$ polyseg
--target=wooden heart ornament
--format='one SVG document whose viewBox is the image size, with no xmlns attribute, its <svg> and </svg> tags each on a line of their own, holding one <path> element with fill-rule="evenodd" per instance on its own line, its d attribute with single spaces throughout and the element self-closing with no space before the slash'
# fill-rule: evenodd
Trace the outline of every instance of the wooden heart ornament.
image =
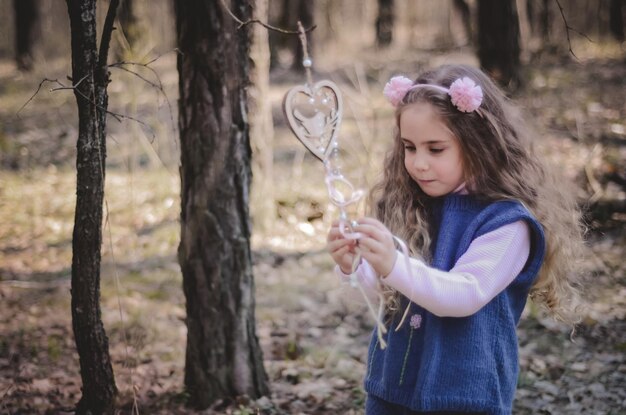
<svg viewBox="0 0 626 415">
<path fill-rule="evenodd" d="M 295 135 L 310 152 L 323 162 L 331 151 L 336 139 L 341 121 L 343 110 L 341 95 L 337 86 L 332 82 L 325 79 L 312 85 L 301 85 L 291 88 L 284 97 L 283 104 L 283 110 L 288 121 L 289 126 Z"/>
</svg>

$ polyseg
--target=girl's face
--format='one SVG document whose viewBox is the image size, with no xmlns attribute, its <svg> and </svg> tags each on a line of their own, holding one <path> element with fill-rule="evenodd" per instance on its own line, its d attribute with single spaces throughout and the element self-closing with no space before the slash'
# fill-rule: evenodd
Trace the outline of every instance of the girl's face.
<svg viewBox="0 0 626 415">
<path fill-rule="evenodd" d="M 404 161 L 405 167 L 410 176 L 426 194 L 432 197 L 439 197 L 454 191 L 465 182 L 460 146 L 457 139 L 444 123 L 431 104 L 420 102 L 410 105 L 404 109 L 400 117 L 400 137 L 404 146 Z"/>
</svg>

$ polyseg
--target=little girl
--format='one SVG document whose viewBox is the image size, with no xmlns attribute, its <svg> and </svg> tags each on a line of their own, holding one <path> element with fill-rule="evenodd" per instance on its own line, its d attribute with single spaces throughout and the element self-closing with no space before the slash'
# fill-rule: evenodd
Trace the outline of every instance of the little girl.
<svg viewBox="0 0 626 415">
<path fill-rule="evenodd" d="M 543 304 L 557 317 L 565 318 L 578 292 L 568 277 L 582 246 L 578 212 L 572 197 L 533 153 L 521 117 L 491 80 L 479 70 L 468 66 L 445 66 L 422 75 L 415 82 L 403 77 L 392 78 L 383 93 L 396 108 L 396 132 L 392 150 L 385 159 L 383 178 L 373 189 L 371 200 L 375 218 L 363 217 L 352 230 L 361 236 L 355 240 L 336 222 L 328 233 L 328 250 L 337 264 L 336 271 L 344 279 L 353 273 L 369 296 L 384 295 L 387 332 L 380 337 L 373 333 L 368 355 L 365 382 L 367 415 L 480 413 L 485 414 L 510 414 L 519 372 L 516 328 L 528 296 Z M 410 257 L 396 250 L 393 234 L 407 243 Z"/>
</svg>

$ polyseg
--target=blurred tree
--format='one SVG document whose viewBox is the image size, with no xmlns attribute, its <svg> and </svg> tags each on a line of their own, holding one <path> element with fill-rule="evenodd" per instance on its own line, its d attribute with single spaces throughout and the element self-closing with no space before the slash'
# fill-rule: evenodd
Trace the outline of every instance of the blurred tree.
<svg viewBox="0 0 626 415">
<path fill-rule="evenodd" d="M 393 39 L 394 17 L 395 17 L 394 8 L 394 0 L 378 0 L 378 15 L 376 21 L 376 42 L 378 46 L 383 47 L 390 45 Z"/>
<path fill-rule="evenodd" d="M 120 0 L 120 8 L 118 16 L 122 32 L 126 42 L 126 46 L 131 52 L 140 36 L 140 30 L 134 4 L 135 6 L 135 0 Z M 123 60 L 124 58 L 123 48 L 118 54 L 118 59 Z"/>
<path fill-rule="evenodd" d="M 515 0 L 478 0 L 478 55 L 481 67 L 502 85 L 513 90 L 520 85 L 520 55 L 519 24 Z"/>
<path fill-rule="evenodd" d="M 273 225 L 276 215 L 273 180 L 273 138 L 274 134 L 271 103 L 269 96 L 269 76 L 270 54 L 268 42 L 268 30 L 260 25 L 254 25 L 252 32 L 253 39 L 250 52 L 250 76 L 251 84 L 248 89 L 250 114 L 250 138 L 252 150 L 252 172 L 253 176 L 252 197 L 254 210 L 255 226 L 268 231 Z M 268 22 L 268 12 L 269 0 L 255 0 L 254 18 L 264 22 Z"/>
<path fill-rule="evenodd" d="M 30 71 L 33 67 L 33 53 L 34 45 L 38 40 L 40 32 L 38 27 L 39 17 L 39 0 L 13 0 L 13 6 L 15 17 L 15 56 L 17 68 L 22 71 Z"/>
<path fill-rule="evenodd" d="M 250 245 L 249 196 L 251 147 L 250 149 L 246 90 L 249 66 L 249 24 L 240 28 L 220 0 L 176 0 L 175 5 L 176 25 L 179 53 L 177 59 L 179 78 L 179 123 L 181 147 L 181 240 L 178 251 L 186 300 L 187 342 L 185 372 L 185 386 L 190 398 L 189 403 L 198 408 L 206 408 L 217 399 L 245 395 L 255 398 L 268 393 L 268 384 L 255 327 L 254 286 Z M 245 22 L 251 14 L 250 0 L 230 0 L 231 12 Z"/>
<path fill-rule="evenodd" d="M 620 42 L 624 41 L 625 38 L 624 33 L 624 27 L 622 9 L 623 11 L 623 0 L 611 0 L 610 5 L 610 31 L 614 38 Z"/>
<path fill-rule="evenodd" d="M 526 8 L 531 34 L 532 36 L 540 38 L 544 44 L 548 44 L 550 40 L 551 11 L 550 4 L 551 0 L 526 0 Z"/>
<path fill-rule="evenodd" d="M 297 22 L 300 21 L 307 30 L 313 25 L 314 20 L 315 0 L 280 0 L 277 22 L 273 24 L 284 29 L 297 30 Z M 276 67 L 280 63 L 279 55 L 286 51 L 292 58 L 290 68 L 298 72 L 303 72 L 304 68 L 302 64 L 303 56 L 303 52 L 302 47 L 297 36 L 289 35 L 272 31 L 269 35 L 271 58 L 270 64 L 272 69 Z M 307 39 L 309 51 L 311 51 L 313 46 L 313 41 L 310 34 Z"/>
<path fill-rule="evenodd" d="M 79 358 L 82 383 L 82 396 L 76 408 L 76 414 L 112 414 L 117 392 L 108 347 L 108 340 L 101 320 L 100 301 L 100 274 L 106 146 L 106 116 L 108 104 L 107 88 L 109 81 L 107 62 L 111 33 L 119 0 L 111 0 L 103 29 L 99 51 L 96 38 L 96 0 L 66 0 L 71 27 L 72 81 L 78 109 L 79 124 L 77 147 L 77 182 L 75 218 L 72 243 L 71 302 L 73 330 Z"/>
<path fill-rule="evenodd" d="M 464 0 L 454 0 L 452 4 L 453 8 L 452 9 L 453 13 L 457 14 L 465 33 L 467 40 L 468 44 L 473 44 L 474 40 L 474 35 L 471 22 L 472 20 L 471 15 L 471 11 L 468 3 Z"/>
</svg>

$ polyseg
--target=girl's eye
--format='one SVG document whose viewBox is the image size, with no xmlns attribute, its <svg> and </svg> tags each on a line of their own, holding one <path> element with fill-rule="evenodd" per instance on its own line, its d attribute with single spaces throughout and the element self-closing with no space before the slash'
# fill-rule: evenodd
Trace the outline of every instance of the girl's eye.
<svg viewBox="0 0 626 415">
<path fill-rule="evenodd" d="M 442 148 L 430 148 L 429 151 L 434 154 L 438 154 L 444 151 L 444 149 Z"/>
<path fill-rule="evenodd" d="M 404 146 L 405 151 L 411 152 L 415 151 L 415 147 L 413 146 Z"/>
</svg>

